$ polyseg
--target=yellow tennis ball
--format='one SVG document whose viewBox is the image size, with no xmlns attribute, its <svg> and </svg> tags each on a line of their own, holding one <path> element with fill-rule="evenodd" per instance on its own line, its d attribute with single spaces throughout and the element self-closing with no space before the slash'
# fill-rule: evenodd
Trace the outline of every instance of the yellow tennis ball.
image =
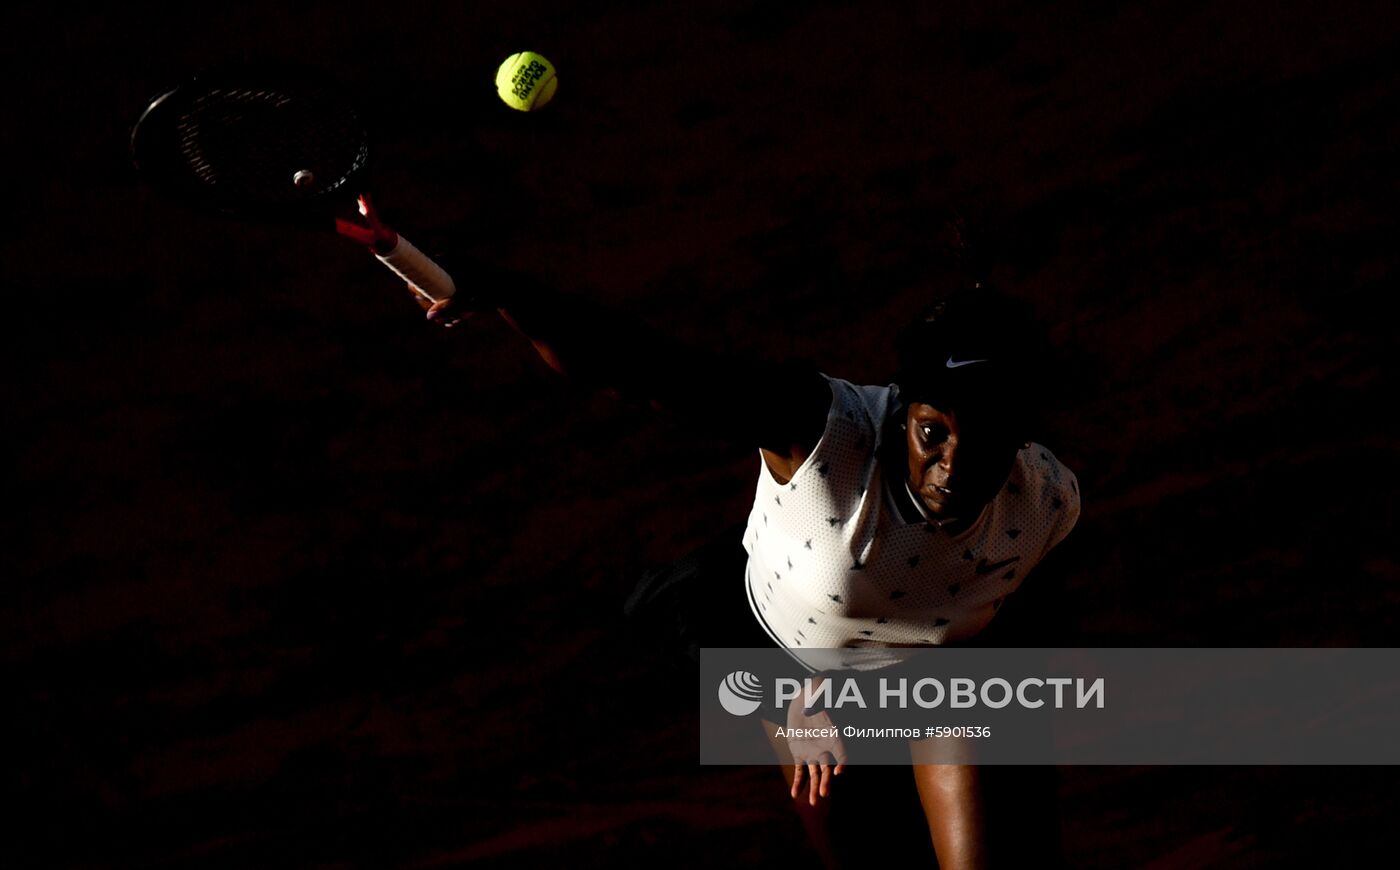
<svg viewBox="0 0 1400 870">
<path fill-rule="evenodd" d="M 499 96 L 509 107 L 522 111 L 530 111 L 540 109 L 552 99 L 557 88 L 557 80 L 554 66 L 543 56 L 533 52 L 520 52 L 510 56 L 499 66 L 496 77 L 496 85 Z"/>
</svg>

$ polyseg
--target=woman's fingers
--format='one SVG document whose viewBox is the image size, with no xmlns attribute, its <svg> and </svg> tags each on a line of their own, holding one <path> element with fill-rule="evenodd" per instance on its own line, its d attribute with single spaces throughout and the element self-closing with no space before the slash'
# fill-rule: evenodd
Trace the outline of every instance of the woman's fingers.
<svg viewBox="0 0 1400 870">
<path fill-rule="evenodd" d="M 794 766 L 794 773 L 790 793 L 795 800 L 802 789 L 804 774 L 806 777 L 809 803 L 815 807 L 818 797 L 829 798 L 832 778 L 844 770 L 844 762 L 839 762 L 833 765 L 830 761 L 824 760 L 820 762 L 813 761 L 805 762 L 799 761 Z"/>
<path fill-rule="evenodd" d="M 449 298 L 435 302 L 427 310 L 426 318 L 439 323 L 443 326 L 450 328 L 456 325 L 471 314 L 471 312 L 461 312 L 452 307 L 453 300 Z"/>
</svg>

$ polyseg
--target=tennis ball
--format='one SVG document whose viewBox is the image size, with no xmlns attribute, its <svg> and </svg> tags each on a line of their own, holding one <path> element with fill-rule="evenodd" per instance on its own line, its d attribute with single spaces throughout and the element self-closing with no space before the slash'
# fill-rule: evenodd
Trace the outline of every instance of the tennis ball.
<svg viewBox="0 0 1400 870">
<path fill-rule="evenodd" d="M 499 66 L 496 77 L 496 85 L 499 96 L 509 107 L 522 111 L 539 110 L 551 100 L 557 88 L 554 66 L 545 57 L 533 52 L 520 52 L 510 56 Z"/>
</svg>

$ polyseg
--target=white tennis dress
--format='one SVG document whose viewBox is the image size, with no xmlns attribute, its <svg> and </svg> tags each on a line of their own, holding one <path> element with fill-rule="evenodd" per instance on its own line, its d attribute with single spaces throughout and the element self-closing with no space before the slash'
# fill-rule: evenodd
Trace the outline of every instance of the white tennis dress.
<svg viewBox="0 0 1400 870">
<path fill-rule="evenodd" d="M 775 641 L 813 671 L 833 666 L 832 654 L 818 649 L 936 645 L 969 637 L 983 628 L 1032 567 L 1072 529 L 1080 512 L 1077 478 L 1045 448 L 1033 443 L 1019 451 L 1006 484 L 973 524 L 953 536 L 922 520 L 906 523 L 893 498 L 910 498 L 906 491 L 891 492 L 879 459 L 888 417 L 903 413 L 897 387 L 861 386 L 828 376 L 834 396 L 826 427 L 814 450 L 788 483 L 778 483 L 761 458 L 755 499 L 743 541 L 749 557 L 745 580 L 754 614 Z M 906 473 L 901 468 L 890 477 L 901 483 Z"/>
</svg>

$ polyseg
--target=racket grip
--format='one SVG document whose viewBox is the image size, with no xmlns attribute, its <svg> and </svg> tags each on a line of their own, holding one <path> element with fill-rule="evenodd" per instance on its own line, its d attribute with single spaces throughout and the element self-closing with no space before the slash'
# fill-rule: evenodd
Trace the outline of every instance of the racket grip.
<svg viewBox="0 0 1400 870">
<path fill-rule="evenodd" d="M 408 283 L 413 290 L 432 302 L 438 302 L 449 298 L 456 292 L 455 283 L 449 274 L 407 240 L 399 235 L 394 246 L 388 253 L 374 255 L 384 264 Z"/>
</svg>

